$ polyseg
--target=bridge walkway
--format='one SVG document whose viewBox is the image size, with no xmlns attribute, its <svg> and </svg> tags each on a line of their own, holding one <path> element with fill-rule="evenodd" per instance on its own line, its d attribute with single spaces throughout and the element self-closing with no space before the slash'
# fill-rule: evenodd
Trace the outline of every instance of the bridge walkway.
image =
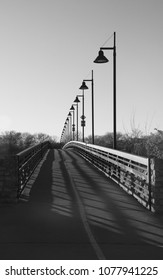
<svg viewBox="0 0 163 280">
<path fill-rule="evenodd" d="M 163 259 L 163 217 L 155 215 L 147 210 L 142 206 L 132 197 L 127 194 L 118 186 L 92 165 L 71 150 L 49 150 L 45 157 L 36 170 L 28 184 L 18 204 L 14 205 L 6 205 L 0 207 L 0 259 L 91 259 Z"/>
</svg>

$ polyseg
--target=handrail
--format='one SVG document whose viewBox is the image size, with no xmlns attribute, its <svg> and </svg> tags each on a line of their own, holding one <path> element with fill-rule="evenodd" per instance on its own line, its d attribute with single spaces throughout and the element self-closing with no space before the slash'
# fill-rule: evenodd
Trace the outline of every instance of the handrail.
<svg viewBox="0 0 163 280">
<path fill-rule="evenodd" d="M 17 195 L 19 198 L 28 181 L 33 172 L 41 160 L 48 149 L 49 147 L 49 141 L 45 141 L 45 142 L 38 144 L 35 145 L 26 149 L 23 151 L 17 154 L 16 153 L 17 171 L 17 178 L 18 184 Z"/>
<path fill-rule="evenodd" d="M 151 210 L 152 198 L 150 179 L 150 159 L 143 157 L 108 148 L 90 144 L 82 143 L 84 142 L 71 141 L 64 145 L 63 149 L 70 148 L 74 148 L 77 152 L 103 172 L 117 183 L 126 191 L 130 194 L 134 196 L 137 200 L 147 208 Z"/>
</svg>

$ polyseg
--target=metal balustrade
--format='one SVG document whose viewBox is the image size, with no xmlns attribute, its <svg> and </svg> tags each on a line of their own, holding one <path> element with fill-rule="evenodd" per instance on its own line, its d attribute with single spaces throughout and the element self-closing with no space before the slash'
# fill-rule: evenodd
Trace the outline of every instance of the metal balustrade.
<svg viewBox="0 0 163 280">
<path fill-rule="evenodd" d="M 130 194 L 132 195 L 142 204 L 148 209 L 151 210 L 152 200 L 151 182 L 150 169 L 150 159 L 148 158 L 138 156 L 116 150 L 108 148 L 90 144 L 82 143 L 84 142 L 71 141 L 64 145 L 63 149 L 72 148 L 76 150 L 80 154 L 117 183 Z"/>
<path fill-rule="evenodd" d="M 41 143 L 28 148 L 21 152 L 16 155 L 17 169 L 18 188 L 17 193 L 17 194 L 19 198 L 28 181 L 33 172 L 41 160 L 48 149 L 49 147 L 49 142 L 47 141 L 42 143 Z"/>
</svg>

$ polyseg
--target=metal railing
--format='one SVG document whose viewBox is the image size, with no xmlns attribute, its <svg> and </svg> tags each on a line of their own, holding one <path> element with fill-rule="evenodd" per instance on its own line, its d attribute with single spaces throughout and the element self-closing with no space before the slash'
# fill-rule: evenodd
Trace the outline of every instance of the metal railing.
<svg viewBox="0 0 163 280">
<path fill-rule="evenodd" d="M 138 156 L 116 150 L 103 147 L 99 146 L 75 141 L 72 141 L 64 145 L 63 149 L 70 148 L 74 148 L 77 152 L 103 172 L 117 183 L 130 194 L 132 195 L 142 204 L 148 209 L 151 210 L 152 198 L 151 186 L 150 165 L 150 159 L 148 158 Z"/>
<path fill-rule="evenodd" d="M 16 155 L 17 169 L 18 188 L 17 193 L 17 195 L 19 198 L 28 181 L 30 177 L 41 160 L 48 149 L 49 147 L 49 142 L 47 141 L 42 143 L 41 143 L 28 148 L 21 152 Z"/>
</svg>

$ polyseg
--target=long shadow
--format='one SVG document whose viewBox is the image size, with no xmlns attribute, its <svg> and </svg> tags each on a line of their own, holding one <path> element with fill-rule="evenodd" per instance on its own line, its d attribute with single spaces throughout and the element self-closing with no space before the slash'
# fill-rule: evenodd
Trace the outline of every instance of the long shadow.
<svg viewBox="0 0 163 280">
<path fill-rule="evenodd" d="M 112 247 L 116 248 L 117 244 L 121 244 L 123 245 L 121 249 L 112 250 L 113 258 L 152 259 L 162 259 L 163 257 L 163 234 L 163 228 L 161 224 L 158 227 L 158 222 L 154 215 L 144 208 L 132 197 L 127 194 L 118 186 L 88 162 L 81 164 L 81 158 L 78 154 L 68 151 L 66 153 L 69 159 L 71 172 L 73 177 L 76 181 L 77 185 L 79 185 L 78 190 L 81 195 L 85 192 L 85 197 L 87 196 L 86 188 L 92 189 L 99 199 L 101 198 L 105 206 L 106 212 L 111 213 L 112 215 L 112 221 L 114 224 L 118 223 L 119 231 L 117 234 L 113 231 L 112 225 L 109 226 L 109 218 L 106 224 L 106 214 L 105 220 L 99 210 L 100 210 L 96 200 L 93 195 L 91 200 L 89 199 L 83 198 L 83 202 L 87 211 L 88 218 L 93 226 L 98 241 L 105 243 L 104 249 L 107 255 L 108 244 Z M 122 208 L 125 202 L 127 206 L 126 209 Z M 93 207 L 90 201 L 94 199 L 94 203 Z M 80 183 L 80 178 L 82 178 Z"/>
<path fill-rule="evenodd" d="M 48 225 L 47 218 L 49 216 L 51 201 L 51 185 L 52 181 L 51 170 L 51 165 L 54 158 L 53 153 L 49 152 L 46 161 L 42 166 L 39 174 L 28 194 L 28 200 L 20 199 L 19 204 L 4 208 L 4 217 L 2 227 L 3 232 L 0 231 L 0 237 L 1 242 L 0 247 L 0 259 L 39 259 L 40 255 L 40 242 L 46 243 L 44 237 L 46 233 L 46 229 Z M 45 259 L 46 257 L 46 251 L 45 253 Z"/>
<path fill-rule="evenodd" d="M 0 259 L 38 259 L 92 259 L 96 258 L 95 254 L 91 246 L 79 219 L 73 193 L 65 167 L 60 156 L 60 152 L 51 150 L 47 156 L 46 160 L 42 166 L 39 174 L 31 187 L 28 200 L 21 200 L 17 205 L 1 208 L 0 217 L 0 222 L 1 226 L 0 235 Z"/>
<path fill-rule="evenodd" d="M 47 157 L 46 164 L 43 165 L 37 178 L 37 179 L 32 187 L 30 194 L 29 201 L 30 205 L 32 202 L 33 204 L 42 202 L 46 202 L 47 206 L 48 204 L 50 205 L 52 201 L 51 196 L 52 175 L 51 167 L 54 160 L 54 152 L 53 154 L 51 150 L 48 155 Z"/>
</svg>

